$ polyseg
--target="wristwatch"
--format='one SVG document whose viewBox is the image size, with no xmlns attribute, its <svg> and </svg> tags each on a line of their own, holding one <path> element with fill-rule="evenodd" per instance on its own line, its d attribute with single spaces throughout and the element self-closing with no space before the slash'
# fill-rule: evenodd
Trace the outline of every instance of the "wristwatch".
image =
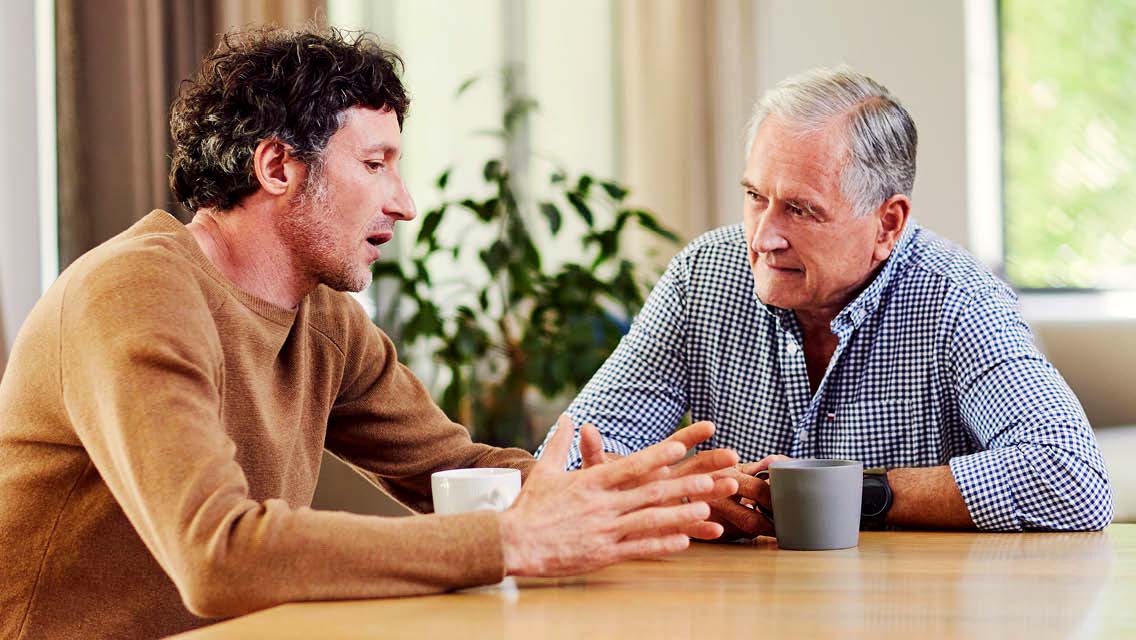
<svg viewBox="0 0 1136 640">
<path fill-rule="evenodd" d="M 863 482 L 860 530 L 883 530 L 885 526 L 885 520 L 893 501 L 893 495 L 887 479 L 887 470 L 882 468 L 866 469 L 863 475 Z"/>
</svg>

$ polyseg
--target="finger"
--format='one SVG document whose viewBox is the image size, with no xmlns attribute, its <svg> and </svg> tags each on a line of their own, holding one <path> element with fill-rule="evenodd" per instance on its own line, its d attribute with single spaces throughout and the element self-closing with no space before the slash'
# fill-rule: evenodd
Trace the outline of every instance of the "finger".
<svg viewBox="0 0 1136 640">
<path fill-rule="evenodd" d="M 739 486 L 738 495 L 751 500 L 757 500 L 764 494 L 768 494 L 768 485 L 766 481 L 756 478 L 751 474 L 739 472 L 734 478 L 738 481 Z"/>
<path fill-rule="evenodd" d="M 681 442 L 687 450 L 696 445 L 709 439 L 713 435 L 715 428 L 711 422 L 705 421 L 701 421 L 678 430 L 667 439 Z"/>
<path fill-rule="evenodd" d="M 772 530 L 768 527 L 768 522 L 758 511 L 743 506 L 730 500 L 721 500 L 714 503 L 712 507 L 717 515 L 748 537 L 753 537 Z"/>
<path fill-rule="evenodd" d="M 681 443 L 669 440 L 665 440 L 619 460 L 615 461 L 593 468 L 602 485 L 609 487 L 617 487 L 633 480 L 643 478 L 656 471 L 660 468 L 678 461 L 685 455 L 686 450 Z"/>
<path fill-rule="evenodd" d="M 733 478 L 718 478 L 714 480 L 714 487 L 710 492 L 688 496 L 692 499 L 706 500 L 727 498 L 736 495 L 738 488 L 737 481 Z"/>
<path fill-rule="evenodd" d="M 750 475 L 756 474 L 758 472 L 766 469 L 774 462 L 790 460 L 792 459 L 790 457 L 782 455 L 770 455 L 755 463 L 752 465 Z"/>
<path fill-rule="evenodd" d="M 558 420 L 555 432 L 545 448 L 541 458 L 537 465 L 540 470 L 552 470 L 563 471 L 566 465 L 567 458 L 574 436 L 575 428 L 570 417 L 566 414 L 561 414 Z"/>
<path fill-rule="evenodd" d="M 660 506 L 641 509 L 624 515 L 617 519 L 616 524 L 620 537 L 631 536 L 644 532 L 658 532 L 678 529 L 705 520 L 710 514 L 710 507 L 704 502 L 699 501 L 672 506 Z"/>
<path fill-rule="evenodd" d="M 671 468 L 678 475 L 688 474 L 711 473 L 727 470 L 735 466 L 738 460 L 738 455 L 730 449 L 716 449 L 701 452 L 682 461 Z"/>
<path fill-rule="evenodd" d="M 602 464 L 605 460 L 602 438 L 598 430 L 592 424 L 588 423 L 580 426 L 580 440 L 579 444 L 582 460 L 582 467 L 585 468 Z"/>
<path fill-rule="evenodd" d="M 715 540 L 721 537 L 725 531 L 724 527 L 720 523 L 708 521 L 701 521 L 688 526 L 683 532 L 691 538 L 703 540 Z"/>
<path fill-rule="evenodd" d="M 689 547 L 689 537 L 684 534 L 669 534 L 663 536 L 640 538 L 622 541 L 616 545 L 616 562 L 623 560 L 654 558 L 682 551 Z"/>
<path fill-rule="evenodd" d="M 698 495 L 713 492 L 715 481 L 708 475 L 697 475 L 656 481 L 636 488 L 622 491 L 615 496 L 614 507 L 623 513 L 631 512 L 647 506 L 678 500 L 685 496 Z"/>
<path fill-rule="evenodd" d="M 706 521 L 700 521 L 692 524 L 655 531 L 646 531 L 623 538 L 625 540 L 631 540 L 675 534 L 684 534 L 693 539 L 708 540 L 714 540 L 722 536 L 725 530 L 721 523 Z"/>
<path fill-rule="evenodd" d="M 717 538 L 712 539 L 733 540 L 755 537 L 753 536 L 747 536 L 747 534 L 736 527 L 719 513 L 712 508 L 711 516 L 705 522 L 717 524 L 722 528 L 722 534 Z M 709 538 L 701 538 L 700 539 L 706 540 Z"/>
</svg>

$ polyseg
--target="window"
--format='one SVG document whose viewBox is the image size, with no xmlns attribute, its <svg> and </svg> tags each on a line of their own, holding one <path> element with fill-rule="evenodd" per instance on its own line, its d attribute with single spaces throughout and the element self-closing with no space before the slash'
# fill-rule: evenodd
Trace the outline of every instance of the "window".
<svg viewBox="0 0 1136 640">
<path fill-rule="evenodd" d="M 1030 0 L 1002 0 L 999 5 L 1004 189 L 1004 252 L 1006 276 L 1021 289 L 1136 289 L 1136 46 L 1136 0 L 1052 0 L 1043 4 Z"/>
</svg>

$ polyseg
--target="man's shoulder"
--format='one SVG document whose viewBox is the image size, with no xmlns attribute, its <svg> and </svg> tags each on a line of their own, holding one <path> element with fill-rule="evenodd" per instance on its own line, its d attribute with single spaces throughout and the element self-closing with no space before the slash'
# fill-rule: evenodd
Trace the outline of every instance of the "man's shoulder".
<svg viewBox="0 0 1136 640">
<path fill-rule="evenodd" d="M 1015 295 L 1010 287 L 968 251 L 947 239 L 923 227 L 917 227 L 907 248 L 906 264 L 902 280 L 905 284 L 918 288 L 933 287 L 942 289 L 949 295 L 966 299 L 992 294 L 1015 299 Z"/>
<path fill-rule="evenodd" d="M 732 224 L 723 226 L 704 232 L 689 243 L 683 250 L 683 254 L 698 254 L 704 252 L 736 252 L 740 249 L 744 252 L 746 242 L 742 224 Z"/>
<path fill-rule="evenodd" d="M 120 292 L 133 291 L 139 294 L 148 294 L 167 289 L 182 293 L 188 289 L 200 289 L 202 280 L 208 276 L 199 268 L 185 244 L 170 228 L 160 225 L 146 224 L 152 217 L 147 218 L 81 256 L 61 274 L 60 282 L 71 294 L 83 292 L 98 295 L 116 291 Z M 171 218 L 173 224 L 181 224 Z"/>
<path fill-rule="evenodd" d="M 737 271 L 748 272 L 748 263 L 746 259 L 746 243 L 741 223 L 716 228 L 701 234 L 691 241 L 676 255 L 675 260 L 681 263 L 689 271 Z"/>
</svg>

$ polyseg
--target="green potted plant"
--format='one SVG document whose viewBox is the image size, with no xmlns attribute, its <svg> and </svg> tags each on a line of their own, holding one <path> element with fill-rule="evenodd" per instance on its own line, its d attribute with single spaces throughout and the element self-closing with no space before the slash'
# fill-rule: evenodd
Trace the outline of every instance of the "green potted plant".
<svg viewBox="0 0 1136 640">
<path fill-rule="evenodd" d="M 546 425 L 532 425 L 527 398 L 533 388 L 547 399 L 578 390 L 607 358 L 642 305 L 648 283 L 633 263 L 620 253 L 625 231 L 633 224 L 666 241 L 677 243 L 679 238 L 646 210 L 623 206 L 629 190 L 616 182 L 583 173 L 571 175 L 560 167 L 549 172 L 546 193 L 535 199 L 524 193 L 511 170 L 516 138 L 537 102 L 516 92 L 513 72 L 503 73 L 506 99 L 500 130 L 491 133 L 504 139 L 504 153 L 479 164 L 480 176 L 488 188 L 485 198 L 461 197 L 448 192 L 451 175 L 462 168 L 448 168 L 435 181 L 443 202 L 423 215 L 420 231 L 408 255 L 398 262 L 379 262 L 373 266 L 376 282 L 394 280 L 398 302 L 377 313 L 376 321 L 393 333 L 404 346 L 426 343 L 436 362 L 450 374 L 437 402 L 451 418 L 469 426 L 476 440 L 502 446 L 517 446 L 532 449 Z M 554 239 L 561 231 L 566 211 L 579 217 L 585 227 L 579 259 L 549 270 L 534 237 L 532 224 L 545 224 Z M 475 284 L 444 289 L 437 287 L 426 264 L 442 258 L 458 263 L 466 251 L 476 255 L 481 275 Z M 461 242 L 447 243 L 438 237 L 439 224 L 455 218 L 484 232 L 463 234 Z M 471 79 L 458 90 L 459 97 L 472 83 Z"/>
</svg>

